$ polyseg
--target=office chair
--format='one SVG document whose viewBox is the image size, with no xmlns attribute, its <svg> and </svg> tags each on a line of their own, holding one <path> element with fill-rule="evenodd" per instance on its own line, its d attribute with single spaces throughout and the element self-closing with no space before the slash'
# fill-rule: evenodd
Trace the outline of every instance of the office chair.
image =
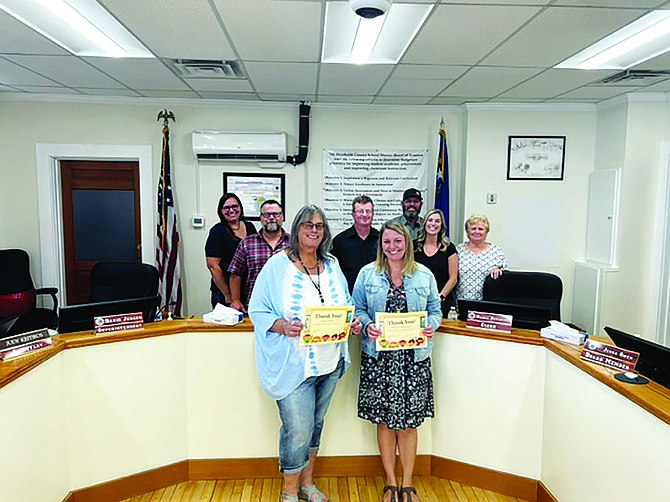
<svg viewBox="0 0 670 502">
<path fill-rule="evenodd" d="M 56 329 L 58 322 L 57 310 L 58 312 L 57 288 L 52 287 L 35 289 L 30 273 L 29 254 L 23 249 L 2 249 L 0 253 L 0 320 L 6 320 L 10 318 L 17 318 L 13 324 L 5 334 L 7 336 L 44 328 Z M 52 297 L 53 308 L 37 308 L 36 297 L 40 295 L 48 295 Z"/>
<path fill-rule="evenodd" d="M 552 319 L 560 320 L 560 304 L 563 288 L 561 278 L 551 273 L 539 272 L 528 272 L 506 271 L 497 279 L 486 278 L 483 291 L 483 300 L 534 306 L 547 307 L 551 309 Z"/>
<path fill-rule="evenodd" d="M 127 299 L 149 297 L 157 295 L 158 289 L 158 272 L 155 266 L 148 264 L 133 262 L 99 262 L 91 268 L 91 303 Z"/>
</svg>

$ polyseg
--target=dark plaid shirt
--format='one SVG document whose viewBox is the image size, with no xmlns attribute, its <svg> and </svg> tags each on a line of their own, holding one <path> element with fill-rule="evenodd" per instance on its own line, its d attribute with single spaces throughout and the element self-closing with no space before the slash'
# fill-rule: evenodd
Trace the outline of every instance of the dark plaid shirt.
<svg viewBox="0 0 670 502">
<path fill-rule="evenodd" d="M 274 250 L 262 236 L 262 231 L 247 237 L 241 241 L 237 248 L 228 268 L 228 272 L 247 279 L 243 282 L 242 302 L 246 308 L 248 304 L 254 284 L 263 266 L 271 256 L 289 244 L 290 235 L 281 229 L 282 234 Z"/>
</svg>

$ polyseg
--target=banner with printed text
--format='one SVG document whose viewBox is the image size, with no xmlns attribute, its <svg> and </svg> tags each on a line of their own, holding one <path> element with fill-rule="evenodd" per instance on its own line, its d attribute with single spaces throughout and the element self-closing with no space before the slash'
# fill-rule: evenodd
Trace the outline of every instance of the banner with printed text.
<svg viewBox="0 0 670 502">
<path fill-rule="evenodd" d="M 358 195 L 368 195 L 374 202 L 374 215 L 373 226 L 377 228 L 386 221 L 401 214 L 402 209 L 400 204 L 403 192 L 409 188 L 416 188 L 421 191 L 425 202 L 427 195 L 427 180 L 428 150 L 338 150 L 324 149 L 323 179 L 323 207 L 334 234 L 352 225 L 351 202 Z"/>
</svg>

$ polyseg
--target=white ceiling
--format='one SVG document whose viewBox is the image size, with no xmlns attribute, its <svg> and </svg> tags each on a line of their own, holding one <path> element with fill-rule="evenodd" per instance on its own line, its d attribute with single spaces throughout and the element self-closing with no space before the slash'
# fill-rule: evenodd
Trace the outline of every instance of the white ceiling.
<svg viewBox="0 0 670 502">
<path fill-rule="evenodd" d="M 361 65 L 319 64 L 324 22 L 325 0 L 99 0 L 123 24 L 156 55 L 158 59 L 111 59 L 74 56 L 0 10 L 0 92 L 266 101 L 294 101 L 302 99 L 317 102 L 427 105 L 456 105 L 468 102 L 596 102 L 628 92 L 665 92 L 670 90 L 670 80 L 636 81 L 604 85 L 596 82 L 617 71 L 588 71 L 551 68 L 558 63 L 655 8 L 669 6 L 670 2 L 655 0 L 395 0 L 436 5 L 398 65 Z M 248 79 L 182 78 L 172 66 L 172 59 L 238 60 Z M 658 56 L 634 69 L 670 70 L 670 55 Z"/>
</svg>

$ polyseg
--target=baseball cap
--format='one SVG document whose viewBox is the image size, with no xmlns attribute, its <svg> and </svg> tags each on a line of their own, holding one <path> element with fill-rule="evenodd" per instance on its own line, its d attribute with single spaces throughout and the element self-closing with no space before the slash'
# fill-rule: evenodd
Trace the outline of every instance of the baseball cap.
<svg viewBox="0 0 670 502">
<path fill-rule="evenodd" d="M 417 198 L 422 201 L 422 196 L 420 191 L 415 188 L 408 188 L 403 194 L 403 201 L 407 199 L 412 197 Z"/>
</svg>

